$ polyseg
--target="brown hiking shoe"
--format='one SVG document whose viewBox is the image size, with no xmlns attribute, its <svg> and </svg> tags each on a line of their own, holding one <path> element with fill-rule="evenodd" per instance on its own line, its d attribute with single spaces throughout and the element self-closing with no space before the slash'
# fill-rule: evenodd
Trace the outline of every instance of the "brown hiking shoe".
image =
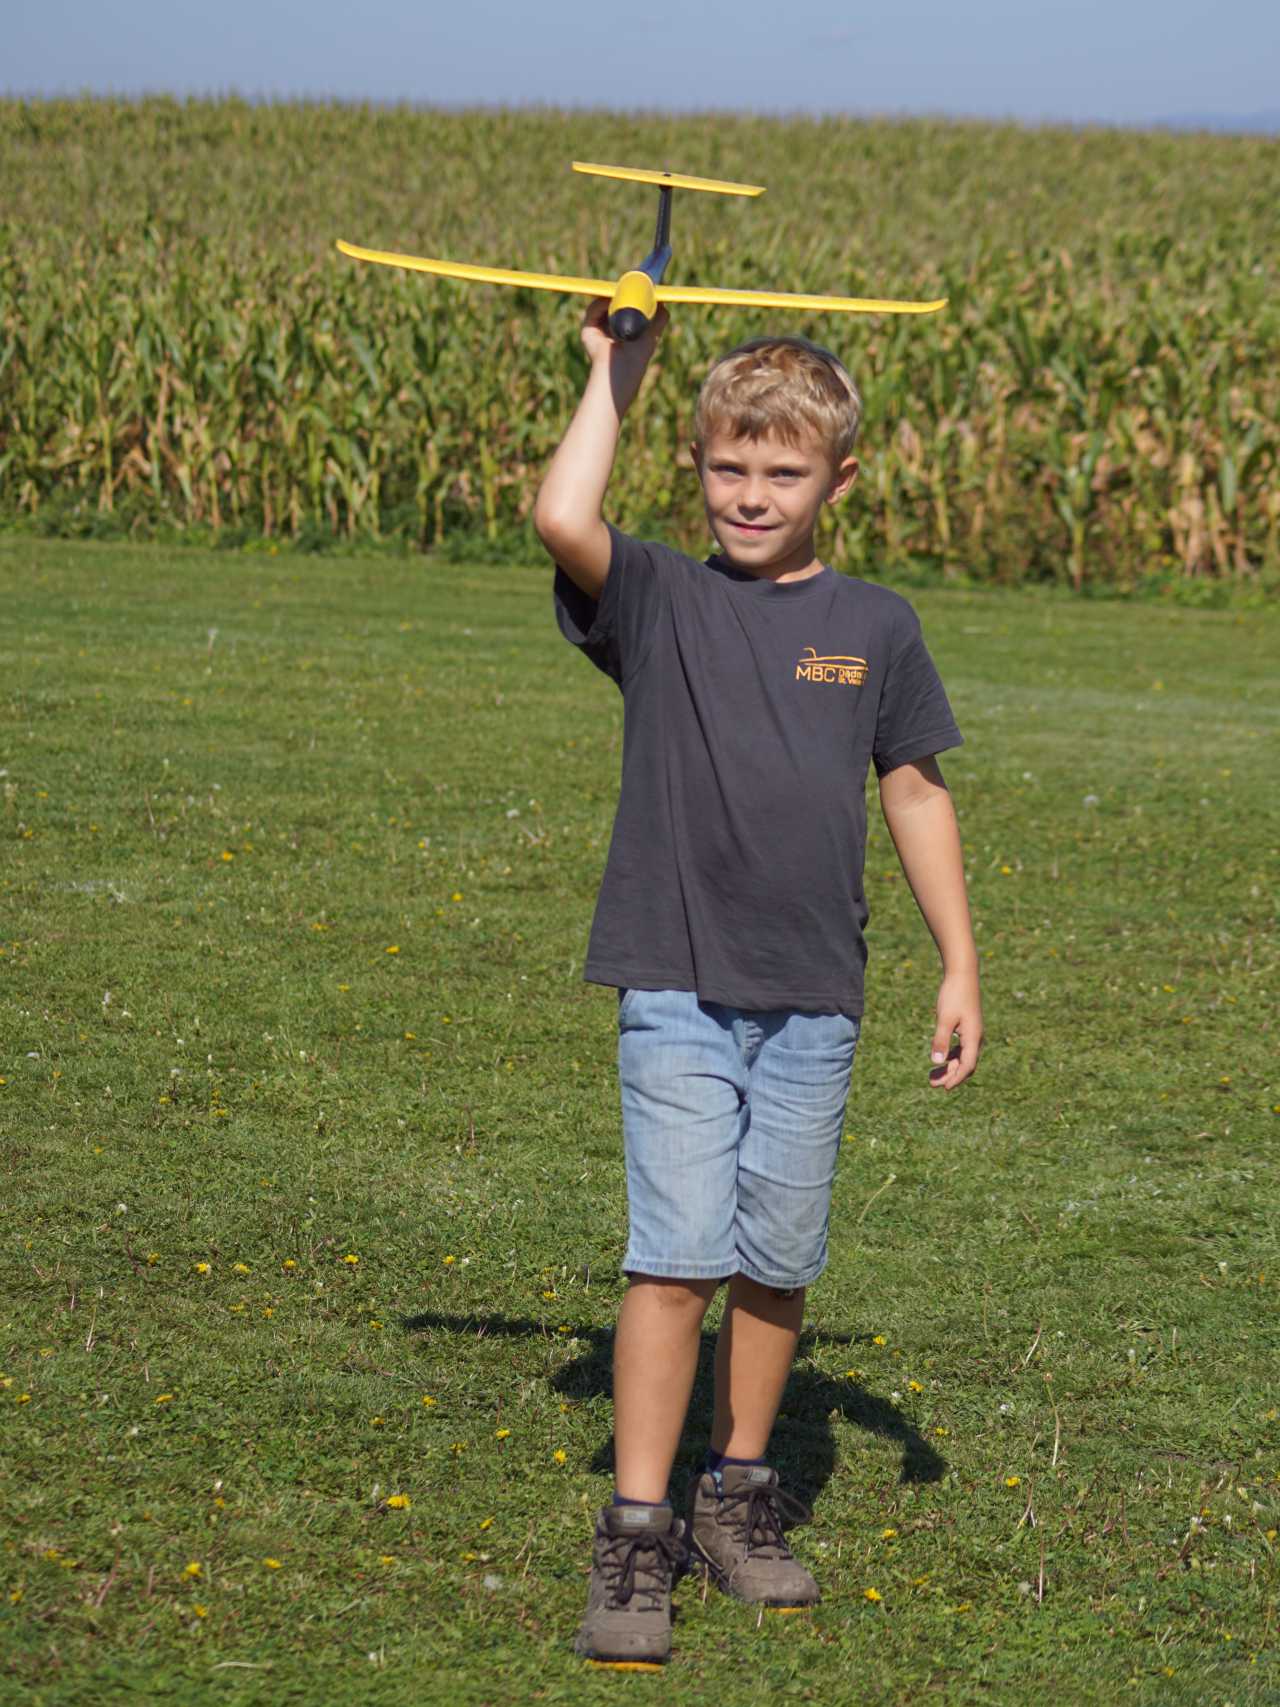
<svg viewBox="0 0 1280 1707">
<path fill-rule="evenodd" d="M 691 1486 L 690 1514 L 691 1558 L 703 1564 L 721 1590 L 747 1602 L 775 1608 L 802 1608 L 815 1604 L 821 1596 L 813 1577 L 793 1556 L 783 1535 L 783 1521 L 804 1522 L 812 1516 L 808 1508 L 780 1488 L 776 1471 L 764 1465 L 723 1466 L 720 1491 L 711 1472 L 702 1473 Z"/>
<path fill-rule="evenodd" d="M 584 1658 L 615 1667 L 645 1669 L 663 1664 L 671 1655 L 671 1593 L 673 1582 L 687 1562 L 684 1525 L 666 1505 L 621 1505 L 602 1508 L 597 1521 L 587 1609 L 575 1641 L 575 1651 Z"/>
</svg>

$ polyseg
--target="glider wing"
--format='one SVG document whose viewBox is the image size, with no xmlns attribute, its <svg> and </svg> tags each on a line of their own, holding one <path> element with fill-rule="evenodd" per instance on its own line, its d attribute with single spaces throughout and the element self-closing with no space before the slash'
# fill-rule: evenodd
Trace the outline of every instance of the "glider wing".
<svg viewBox="0 0 1280 1707">
<path fill-rule="evenodd" d="M 913 301 L 849 298 L 815 294 L 803 294 L 662 284 L 655 289 L 658 302 L 730 305 L 748 307 L 775 307 L 825 312 L 923 314 L 935 313 L 947 305 L 947 298 L 928 301 Z"/>
<path fill-rule="evenodd" d="M 557 292 L 565 294 L 612 298 L 617 285 L 617 280 L 546 274 L 483 266 L 367 249 L 338 240 L 337 247 L 343 253 L 358 260 L 423 272 L 447 278 Z"/>
</svg>

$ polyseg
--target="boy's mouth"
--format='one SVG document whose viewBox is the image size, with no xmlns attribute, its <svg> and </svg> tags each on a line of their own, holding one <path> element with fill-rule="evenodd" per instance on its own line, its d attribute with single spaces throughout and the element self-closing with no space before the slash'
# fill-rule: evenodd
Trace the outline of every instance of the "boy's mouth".
<svg viewBox="0 0 1280 1707">
<path fill-rule="evenodd" d="M 730 523 L 738 531 L 753 535 L 763 534 L 772 530 L 772 525 L 735 520 Z"/>
</svg>

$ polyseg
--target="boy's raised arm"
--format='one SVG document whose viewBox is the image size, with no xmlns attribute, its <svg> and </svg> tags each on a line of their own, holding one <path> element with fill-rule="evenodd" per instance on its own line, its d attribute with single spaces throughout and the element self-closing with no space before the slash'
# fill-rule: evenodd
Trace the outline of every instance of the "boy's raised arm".
<svg viewBox="0 0 1280 1707">
<path fill-rule="evenodd" d="M 601 299 L 592 302 L 584 318 L 581 335 L 592 366 L 584 393 L 537 494 L 533 514 L 534 527 L 549 554 L 583 592 L 598 600 L 608 575 L 612 547 L 602 513 L 603 499 L 613 466 L 622 420 L 634 399 L 668 318 L 662 308 L 642 337 L 633 343 L 614 342 L 605 328 L 608 301 Z"/>
</svg>

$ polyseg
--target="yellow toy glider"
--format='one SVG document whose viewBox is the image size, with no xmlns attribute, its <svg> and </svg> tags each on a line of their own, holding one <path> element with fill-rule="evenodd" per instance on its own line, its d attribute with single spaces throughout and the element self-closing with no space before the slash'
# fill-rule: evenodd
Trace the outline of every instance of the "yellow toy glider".
<svg viewBox="0 0 1280 1707">
<path fill-rule="evenodd" d="M 627 271 L 617 280 L 536 273 L 371 250 L 337 240 L 338 250 L 358 260 L 399 267 L 460 280 L 610 299 L 608 325 L 615 339 L 630 341 L 640 337 L 662 303 L 712 304 L 847 313 L 931 314 L 945 307 L 947 299 L 915 302 L 663 284 L 662 280 L 672 254 L 670 236 L 672 191 L 677 188 L 727 195 L 754 197 L 763 193 L 763 187 L 653 171 L 617 167 L 573 161 L 572 169 L 581 173 L 658 185 L 659 205 L 653 249 L 637 268 Z"/>
</svg>

